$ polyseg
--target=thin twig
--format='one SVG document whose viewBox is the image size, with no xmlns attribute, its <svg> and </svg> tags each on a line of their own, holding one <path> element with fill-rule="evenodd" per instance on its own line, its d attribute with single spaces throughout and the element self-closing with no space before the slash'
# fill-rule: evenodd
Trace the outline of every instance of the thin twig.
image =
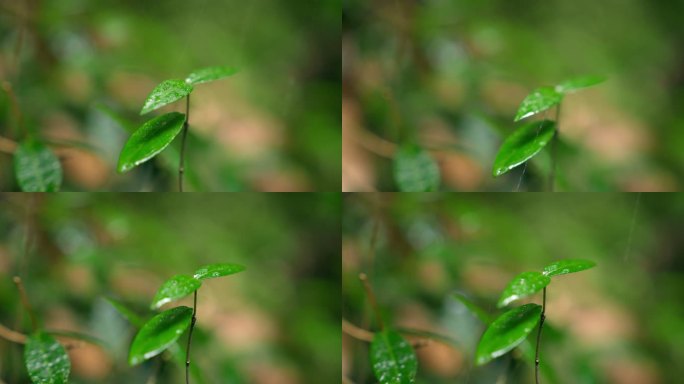
<svg viewBox="0 0 684 384">
<path fill-rule="evenodd" d="M 23 305 L 31 320 L 32 326 L 34 331 L 38 331 L 38 324 L 34 314 L 27 295 L 22 281 L 20 277 L 16 276 L 13 279 L 13 281 L 17 287 L 18 291 L 19 291 L 21 300 Z"/>
<path fill-rule="evenodd" d="M 186 350 L 186 384 L 190 383 L 189 375 L 190 371 L 190 350 L 192 337 L 194 328 L 196 321 L 197 296 L 197 290 L 195 290 L 194 293 L 193 307 L 193 311 L 191 323 L 189 333 Z"/>
<path fill-rule="evenodd" d="M 185 149 L 187 133 L 189 128 L 189 117 L 190 93 L 186 97 L 186 117 L 184 122 L 181 143 L 181 149 L 180 153 L 178 182 L 179 192 L 183 192 L 184 163 Z"/>
<path fill-rule="evenodd" d="M 366 273 L 360 273 L 359 278 L 362 282 L 366 291 L 369 301 L 377 319 L 379 329 L 382 331 L 384 329 L 384 325 L 377 301 L 369 282 Z"/>
<path fill-rule="evenodd" d="M 2 81 L 1 86 L 9 98 L 11 106 L 11 112 L 15 121 L 16 126 L 20 129 L 26 134 L 26 130 L 23 123 L 23 116 L 20 109 L 18 97 L 16 95 L 10 82 L 6 81 Z"/>
<path fill-rule="evenodd" d="M 542 329 L 544 324 L 545 318 L 546 294 L 546 286 L 543 290 L 543 296 L 542 311 L 540 317 L 540 322 L 538 330 L 537 337 L 535 355 L 535 384 L 539 384 L 539 362 L 540 364 L 539 355 L 540 344 Z"/>
<path fill-rule="evenodd" d="M 342 332 L 358 340 L 368 342 L 372 342 L 374 337 L 375 333 L 361 328 L 353 324 L 347 320 L 343 318 L 342 321 Z M 412 347 L 416 349 L 424 347 L 429 345 L 433 340 L 425 338 L 417 340 L 411 343 Z"/>
<path fill-rule="evenodd" d="M 19 344 L 27 344 L 28 336 L 20 332 L 15 331 L 7 327 L 0 323 L 0 338 L 4 339 L 11 342 Z M 66 349 L 72 349 L 80 347 L 84 345 L 86 341 L 78 341 L 74 342 L 60 342 Z M 52 333 L 48 329 L 45 333 Z"/>
</svg>

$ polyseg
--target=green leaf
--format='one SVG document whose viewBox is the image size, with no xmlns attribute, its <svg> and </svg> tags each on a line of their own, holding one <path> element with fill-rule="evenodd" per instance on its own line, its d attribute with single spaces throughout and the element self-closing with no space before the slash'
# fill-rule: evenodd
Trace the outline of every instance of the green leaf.
<svg viewBox="0 0 684 384">
<path fill-rule="evenodd" d="M 185 306 L 180 306 L 169 309 L 155 316 L 146 323 L 136 335 L 131 345 L 129 352 L 129 365 L 136 365 L 142 362 L 160 354 L 166 349 L 174 344 L 179 337 L 191 325 L 193 309 Z"/>
<path fill-rule="evenodd" d="M 40 384 L 67 384 L 70 372 L 70 360 L 63 346 L 56 341 L 53 337 L 43 332 L 38 332 L 28 337 L 24 353 L 24 358 L 28 373 L 33 383 Z"/>
<path fill-rule="evenodd" d="M 146 100 L 140 114 L 143 115 L 157 109 L 174 102 L 190 94 L 193 90 L 193 86 L 179 79 L 173 79 L 169 80 L 166 80 L 155 87 Z"/>
<path fill-rule="evenodd" d="M 533 157 L 542 150 L 553 137 L 555 133 L 555 124 L 553 121 L 545 120 L 528 123 L 522 126 L 505 139 L 499 150 L 495 159 L 492 172 L 494 176 L 500 176 L 504 174 Z"/>
<path fill-rule="evenodd" d="M 135 327 L 140 328 L 144 325 L 144 319 L 131 310 L 123 303 L 119 301 L 112 298 L 106 298 L 107 301 L 127 320 Z"/>
<path fill-rule="evenodd" d="M 482 365 L 490 361 L 503 355 L 523 342 L 529 333 L 532 331 L 539 321 L 542 310 L 542 306 L 535 304 L 527 304 L 522 306 L 514 308 L 506 312 L 493 321 L 484 333 L 478 345 L 476 353 L 476 359 L 477 365 Z"/>
<path fill-rule="evenodd" d="M 416 145 L 408 145 L 400 148 L 395 155 L 394 160 L 394 177 L 399 190 L 403 192 L 423 192 L 434 191 L 438 189 L 440 182 L 440 174 L 438 166 L 429 153 Z"/>
<path fill-rule="evenodd" d="M 485 310 L 480 307 L 468 298 L 460 293 L 454 293 L 453 297 L 460 302 L 474 315 L 483 323 L 486 324 L 490 322 L 490 317 Z"/>
<path fill-rule="evenodd" d="M 190 74 L 185 80 L 186 83 L 193 85 L 212 81 L 231 76 L 237 73 L 237 69 L 232 67 L 224 66 L 215 66 L 197 70 Z"/>
<path fill-rule="evenodd" d="M 151 309 L 156 309 L 167 303 L 184 297 L 192 293 L 200 287 L 202 283 L 191 276 L 185 275 L 176 275 L 164 282 L 156 294 L 151 305 Z"/>
<path fill-rule="evenodd" d="M 524 272 L 513 278 L 503 292 L 498 302 L 497 307 L 501 308 L 516 300 L 529 296 L 541 290 L 550 283 L 550 278 L 542 273 L 536 272 Z"/>
<path fill-rule="evenodd" d="M 385 330 L 375 334 L 370 347 L 370 358 L 374 373 L 380 384 L 403 384 L 414 383 L 417 370 L 417 359 L 411 346 L 398 332 L 391 330 Z"/>
<path fill-rule="evenodd" d="M 525 98 L 521 104 L 514 120 L 516 122 L 520 120 L 534 115 L 549 109 L 558 104 L 562 101 L 563 95 L 551 87 L 542 87 L 537 89 L 536 89 Z"/>
<path fill-rule="evenodd" d="M 185 115 L 177 112 L 171 112 L 152 119 L 148 121 L 131 135 L 121 151 L 118 163 L 118 171 L 122 173 L 127 171 L 147 161 L 158 154 L 167 147 L 182 130 L 185 119 Z"/>
<path fill-rule="evenodd" d="M 560 84 L 556 85 L 555 90 L 560 93 L 565 94 L 571 93 L 576 91 L 580 89 L 590 87 L 601 83 L 607 80 L 607 78 L 603 76 L 584 76 L 580 77 L 577 77 L 566 81 Z"/>
<path fill-rule="evenodd" d="M 579 259 L 566 259 L 557 261 L 550 265 L 546 266 L 543 270 L 543 274 L 550 277 L 555 276 L 582 271 L 588 269 L 592 268 L 597 264 L 594 262 L 589 260 Z"/>
<path fill-rule="evenodd" d="M 229 275 L 241 272 L 245 270 L 245 267 L 237 264 L 222 263 L 220 264 L 212 264 L 204 266 L 198 269 L 194 274 L 194 278 L 199 280 L 203 280 L 211 278 L 215 278 Z"/>
<path fill-rule="evenodd" d="M 62 170 L 61 165 L 58 159 L 51 150 L 41 143 L 33 140 L 27 140 L 19 145 L 14 154 L 14 168 L 18 183 L 22 191 L 27 192 L 53 192 L 58 191 L 62 182 Z"/>
</svg>

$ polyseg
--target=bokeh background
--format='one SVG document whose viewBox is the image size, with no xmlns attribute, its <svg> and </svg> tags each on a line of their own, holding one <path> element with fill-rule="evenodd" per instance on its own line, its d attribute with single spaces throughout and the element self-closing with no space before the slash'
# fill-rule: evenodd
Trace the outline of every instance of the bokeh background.
<svg viewBox="0 0 684 384">
<path fill-rule="evenodd" d="M 114 168 L 124 141 L 151 115 L 138 116 L 147 94 L 163 79 L 184 77 L 195 69 L 217 65 L 237 66 L 239 75 L 197 87 L 191 101 L 191 126 L 187 157 L 188 189 L 203 191 L 257 190 L 262 191 L 339 191 L 341 162 L 340 71 L 340 1 L 310 2 L 284 2 L 275 0 L 225 1 L 199 0 L 190 2 L 177 0 L 159 2 L 128 0 L 0 0 L 0 80 L 11 84 L 23 116 L 25 130 L 46 139 L 61 159 L 67 176 L 63 190 L 101 190 L 132 191 L 173 189 L 177 171 L 178 142 L 157 159 L 128 174 L 118 175 Z M 11 153 L 16 142 L 23 139 L 26 131 L 18 126 L 9 94 L 0 91 L 0 191 L 16 190 L 11 164 Z M 185 110 L 184 102 L 178 102 L 164 110 Z"/>
<path fill-rule="evenodd" d="M 554 278 L 548 289 L 546 317 L 541 352 L 543 383 L 579 384 L 584 383 L 653 384 L 679 382 L 684 373 L 684 244 L 681 234 L 684 223 L 684 197 L 677 194 L 363 194 L 347 195 L 344 200 L 343 229 L 343 316 L 352 325 L 375 332 L 378 328 L 358 276 L 361 271 L 368 274 L 387 324 L 410 331 L 429 331 L 448 338 L 446 344 L 436 339 L 418 350 L 418 383 L 533 383 L 534 361 L 526 357 L 519 349 L 482 367 L 473 368 L 473 354 L 485 326 L 451 294 L 458 293 L 466 296 L 491 315 L 499 315 L 496 303 L 503 288 L 516 274 L 541 268 L 561 258 L 582 258 L 596 261 L 598 266 L 590 270 Z M 364 384 L 374 383 L 367 355 L 369 344 L 345 334 L 343 338 L 343 372 L 349 383 Z M 539 293 L 528 301 L 541 303 Z M 375 252 L 370 251 L 375 232 Z"/>
<path fill-rule="evenodd" d="M 372 1 L 348 0 L 343 3 L 343 189 L 347 191 L 396 191 L 390 164 L 398 144 L 415 141 L 430 151 L 440 166 L 444 190 L 511 191 L 521 182 L 520 190 L 542 190 L 549 160 L 546 151 L 532 161 L 521 181 L 522 167 L 502 178 L 491 177 L 492 162 L 502 140 L 514 130 L 513 116 L 525 95 L 538 86 L 551 85 L 579 75 L 606 75 L 608 82 L 565 98 L 562 107 L 559 189 L 573 191 L 657 191 L 680 190 L 684 183 L 684 156 L 680 149 L 684 143 L 684 29 L 679 17 L 684 11 L 684 2 L 677 0 L 656 1 L 640 0 L 543 0 L 483 0 L 479 1 L 449 0 Z"/>
<path fill-rule="evenodd" d="M 201 378 L 193 378 L 192 383 L 284 384 L 334 382 L 340 378 L 340 219 L 341 200 L 339 194 L 227 194 L 152 195 L 138 194 L 0 194 L 0 324 L 27 333 L 31 328 L 12 281 L 12 276 L 22 276 L 36 316 L 49 329 L 75 331 L 97 337 L 103 345 L 86 344 L 70 351 L 72 362 L 72 383 L 184 383 L 184 366 L 165 356 L 163 368 L 157 359 L 132 369 L 127 364 L 128 348 L 136 330 L 104 299 L 110 297 L 123 302 L 138 315 L 150 317 L 149 303 L 160 285 L 171 276 L 182 273 L 190 274 L 200 265 L 221 262 L 233 262 L 247 266 L 246 272 L 219 279 L 207 280 L 198 293 L 198 326 L 193 334 L 192 361 L 200 368 Z M 0 338 L 0 382 L 12 384 L 28 383 L 22 359 L 23 347 Z M 170 305 L 192 305 L 192 296 Z M 28 252 L 23 250 L 30 233 Z M 179 341 L 185 343 L 187 332 Z"/>
</svg>

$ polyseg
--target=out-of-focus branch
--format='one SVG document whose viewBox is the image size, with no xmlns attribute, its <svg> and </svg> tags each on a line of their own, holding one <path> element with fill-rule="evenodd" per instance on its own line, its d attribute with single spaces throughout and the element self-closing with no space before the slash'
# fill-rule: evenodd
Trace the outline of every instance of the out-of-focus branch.
<svg viewBox="0 0 684 384">
<path fill-rule="evenodd" d="M 358 340 L 368 342 L 372 342 L 375 334 L 372 332 L 358 327 L 347 320 L 343 318 L 342 321 L 342 332 Z M 412 345 L 416 349 L 424 347 L 430 344 L 431 340 L 427 339 L 422 339 L 413 342 Z"/>
</svg>

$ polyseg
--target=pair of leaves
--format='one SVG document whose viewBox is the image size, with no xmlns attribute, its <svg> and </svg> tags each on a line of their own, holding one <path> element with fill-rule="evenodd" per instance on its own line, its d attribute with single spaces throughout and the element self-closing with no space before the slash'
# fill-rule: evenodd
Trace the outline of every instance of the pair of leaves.
<svg viewBox="0 0 684 384">
<path fill-rule="evenodd" d="M 597 264 L 591 260 L 575 259 L 563 259 L 544 267 L 541 273 L 536 271 L 528 272 L 524 272 L 516 276 L 512 279 L 504 290 L 498 302 L 497 307 L 501 308 L 516 300 L 527 297 L 540 291 L 550 283 L 551 277 L 560 275 L 582 271 L 593 267 Z"/>
<path fill-rule="evenodd" d="M 482 365 L 506 353 L 516 347 L 525 340 L 528 334 L 533 330 L 540 320 L 542 306 L 535 304 L 526 304 L 507 311 L 492 322 L 483 335 L 478 345 L 476 356 L 476 364 Z M 509 283 L 498 302 L 498 307 L 502 307 L 516 300 L 529 296 L 541 290 L 550 283 L 551 277 L 586 270 L 596 265 L 593 261 L 578 259 L 567 259 L 555 262 L 543 268 L 543 272 L 525 272 L 518 275 Z"/>
<path fill-rule="evenodd" d="M 550 142 L 556 132 L 556 126 L 552 121 L 545 120 L 540 122 L 533 122 L 522 126 L 505 139 L 495 159 L 492 171 L 493 176 L 500 176 L 535 156 Z M 537 114 L 559 105 L 565 95 L 590 86 L 596 85 L 606 80 L 603 76 L 585 76 L 572 79 L 552 87 L 542 87 L 534 90 L 523 100 L 516 114 L 514 121 L 518 121 Z"/>
<path fill-rule="evenodd" d="M 58 158 L 52 151 L 41 142 L 30 139 L 21 143 L 17 148 L 14 154 L 14 165 L 17 181 L 22 191 L 27 192 L 55 192 L 59 190 L 62 182 L 62 168 Z"/>
<path fill-rule="evenodd" d="M 575 92 L 580 89 L 590 87 L 604 82 L 607 78 L 600 76 L 582 76 L 565 81 L 553 87 L 548 86 L 535 89 L 523 100 L 516 114 L 514 121 L 518 121 L 528 117 L 532 116 L 549 109 L 561 103 L 564 95 Z"/>
<path fill-rule="evenodd" d="M 118 172 L 123 173 L 149 160 L 164 150 L 175 138 L 181 131 L 185 122 L 186 115 L 176 112 L 171 112 L 148 121 L 133 133 L 122 149 L 117 166 Z M 188 96 L 194 89 L 194 85 L 209 82 L 233 75 L 237 72 L 233 67 L 218 66 L 201 69 L 192 73 L 184 80 L 174 79 L 166 80 L 156 86 L 146 99 L 140 114 L 143 115 Z"/>
<path fill-rule="evenodd" d="M 33 383 L 38 384 L 67 384 L 70 371 L 70 361 L 65 349 L 60 343 L 47 333 L 39 331 L 29 336 L 27 340 L 24 352 L 24 358 L 28 373 Z"/>
<path fill-rule="evenodd" d="M 374 335 L 370 349 L 370 355 L 373 371 L 380 384 L 407 384 L 414 383 L 417 370 L 417 358 L 411 345 L 396 331 L 387 329 Z"/>
<path fill-rule="evenodd" d="M 435 191 L 439 188 L 440 180 L 440 175 L 439 168 L 437 164 L 428 152 L 416 145 L 407 145 L 399 148 L 394 158 L 394 178 L 398 187 L 401 192 L 426 192 Z"/>
<path fill-rule="evenodd" d="M 183 306 L 179 306 L 159 313 L 142 326 L 132 342 L 129 352 L 129 365 L 136 365 L 161 353 L 176 342 L 179 337 L 191 324 L 194 309 Z M 185 275 L 177 275 L 164 282 L 152 301 L 151 308 L 156 309 L 169 302 L 180 299 L 194 292 L 200 288 L 202 280 L 230 275 L 243 271 L 245 269 L 242 265 L 224 263 L 207 265 L 197 270 L 193 276 Z"/>
</svg>

